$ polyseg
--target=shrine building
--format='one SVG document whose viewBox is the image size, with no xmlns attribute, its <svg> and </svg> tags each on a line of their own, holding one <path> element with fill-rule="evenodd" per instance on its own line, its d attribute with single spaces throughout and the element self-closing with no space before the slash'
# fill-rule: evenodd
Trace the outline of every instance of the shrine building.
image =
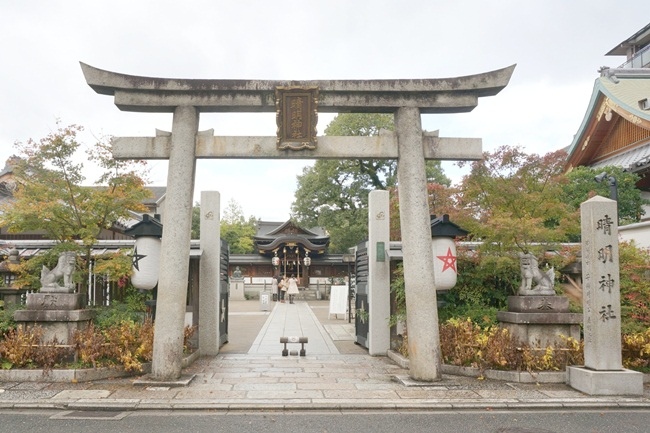
<svg viewBox="0 0 650 433">
<path fill-rule="evenodd" d="M 229 275 L 231 276 L 238 266 L 247 286 L 256 291 L 269 285 L 273 276 L 284 275 L 289 276 L 293 275 L 297 277 L 301 288 L 308 288 L 325 287 L 335 281 L 345 279 L 348 275 L 348 264 L 343 262 L 343 254 L 329 254 L 328 250 L 330 238 L 324 229 L 319 227 L 307 229 L 290 220 L 285 222 L 258 221 L 257 232 L 253 239 L 256 252 L 252 254 L 230 254 Z"/>
</svg>

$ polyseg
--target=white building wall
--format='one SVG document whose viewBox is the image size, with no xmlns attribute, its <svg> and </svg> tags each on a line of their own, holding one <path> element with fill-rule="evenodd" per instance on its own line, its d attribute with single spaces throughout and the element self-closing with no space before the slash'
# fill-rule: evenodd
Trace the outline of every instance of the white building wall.
<svg viewBox="0 0 650 433">
<path fill-rule="evenodd" d="M 637 247 L 644 248 L 650 248 L 650 221 L 645 221 L 643 222 L 631 224 L 619 227 L 619 239 L 623 241 L 633 241 Z"/>
</svg>

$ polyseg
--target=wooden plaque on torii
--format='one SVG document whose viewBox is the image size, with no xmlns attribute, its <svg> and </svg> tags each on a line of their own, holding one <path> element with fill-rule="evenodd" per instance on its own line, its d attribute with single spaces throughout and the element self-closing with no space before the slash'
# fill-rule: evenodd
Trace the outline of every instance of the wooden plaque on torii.
<svg viewBox="0 0 650 433">
<path fill-rule="evenodd" d="M 302 86 L 280 86 L 275 89 L 276 105 L 277 137 L 277 149 L 282 150 L 289 149 L 293 150 L 310 149 L 316 149 L 317 139 L 318 95 L 318 87 Z"/>
</svg>

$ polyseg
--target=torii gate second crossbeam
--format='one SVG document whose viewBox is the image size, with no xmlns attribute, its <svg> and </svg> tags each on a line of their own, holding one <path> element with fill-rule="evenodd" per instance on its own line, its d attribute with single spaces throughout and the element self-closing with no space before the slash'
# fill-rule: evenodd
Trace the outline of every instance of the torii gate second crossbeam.
<svg viewBox="0 0 650 433">
<path fill-rule="evenodd" d="M 421 113 L 455 113 L 471 111 L 478 103 L 478 97 L 497 95 L 508 83 L 516 65 L 477 75 L 441 79 L 292 81 L 171 79 L 134 76 L 101 70 L 82 63 L 81 66 L 87 82 L 97 93 L 114 96 L 114 103 L 123 111 L 173 113 L 172 133 L 150 138 L 117 138 L 114 143 L 113 157 L 124 159 L 169 159 L 167 187 L 166 224 L 162 239 L 158 293 L 157 317 L 151 378 L 162 381 L 178 379 L 181 372 L 185 297 L 189 268 L 185 252 L 189 252 L 191 218 L 196 158 L 278 158 L 282 159 L 353 158 L 397 158 L 404 273 L 406 288 L 407 324 L 409 331 L 410 377 L 423 381 L 436 381 L 442 378 L 438 323 L 426 188 L 425 159 L 473 160 L 481 158 L 481 139 L 452 139 L 422 132 Z M 319 137 L 317 146 L 300 147 L 296 150 L 276 146 L 276 137 L 215 137 L 210 133 L 198 133 L 200 112 L 277 112 L 278 89 L 316 89 L 318 112 L 360 112 L 395 113 L 395 132 L 382 134 L 377 137 Z"/>
</svg>

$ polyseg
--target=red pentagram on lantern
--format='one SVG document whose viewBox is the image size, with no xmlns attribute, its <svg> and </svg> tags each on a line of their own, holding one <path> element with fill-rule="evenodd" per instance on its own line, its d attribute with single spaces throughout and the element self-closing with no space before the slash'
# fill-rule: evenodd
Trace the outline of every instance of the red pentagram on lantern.
<svg viewBox="0 0 650 433">
<path fill-rule="evenodd" d="M 457 272 L 456 265 L 456 261 L 457 257 L 452 254 L 451 248 L 448 248 L 448 251 L 446 255 L 436 257 L 444 262 L 443 267 L 441 272 L 443 272 L 448 269 L 452 269 L 455 272 Z"/>
</svg>

